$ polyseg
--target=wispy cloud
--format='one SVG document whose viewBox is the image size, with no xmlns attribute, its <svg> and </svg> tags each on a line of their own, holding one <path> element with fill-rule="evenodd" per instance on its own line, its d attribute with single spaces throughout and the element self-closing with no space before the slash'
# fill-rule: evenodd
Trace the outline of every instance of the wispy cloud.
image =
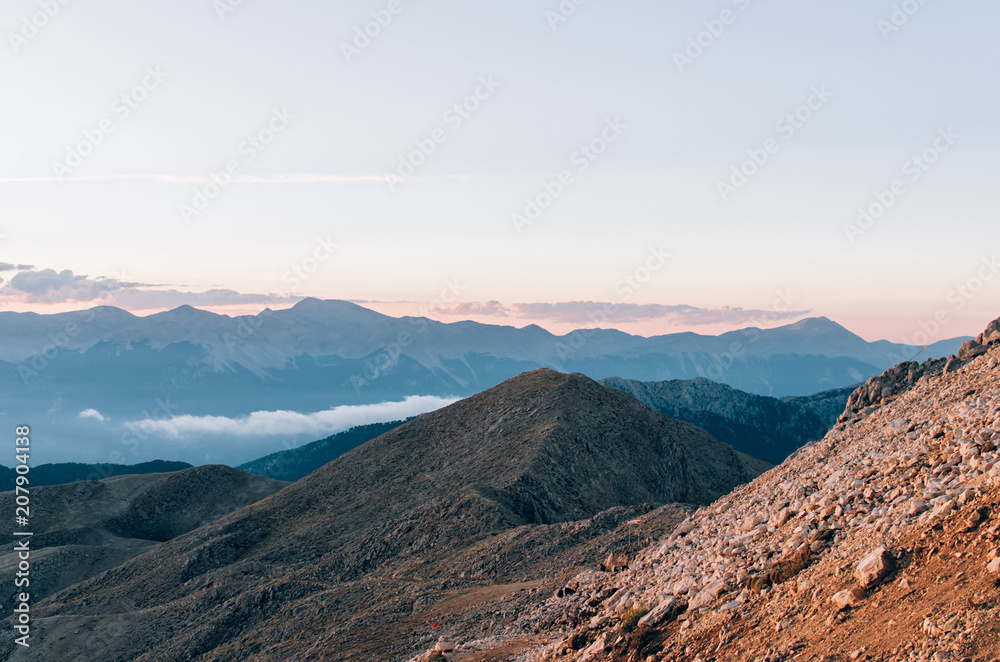
<svg viewBox="0 0 1000 662">
<path fill-rule="evenodd" d="M 685 305 L 638 304 L 585 301 L 550 303 L 516 303 L 506 307 L 495 300 L 484 303 L 475 302 L 459 304 L 446 309 L 435 309 L 438 313 L 451 316 L 480 316 L 513 317 L 528 320 L 576 324 L 618 324 L 654 320 L 661 320 L 684 325 L 745 324 L 763 320 L 774 321 L 796 319 L 809 314 L 809 310 L 780 312 L 726 306 L 718 308 L 703 308 Z"/>
<path fill-rule="evenodd" d="M 14 299 L 31 303 L 59 303 L 76 301 L 81 302 L 89 302 L 102 299 L 117 290 L 128 287 L 137 287 L 138 283 L 125 283 L 109 278 L 90 278 L 85 275 L 76 275 L 70 270 L 57 271 L 50 269 L 35 270 L 31 269 L 18 270 L 0 289 L 0 299 Z M 18 265 L 22 267 L 30 265 Z"/>
<path fill-rule="evenodd" d="M 51 176 L 29 177 L 0 177 L 0 184 L 6 183 L 85 182 L 102 183 L 125 182 L 152 183 L 172 185 L 197 185 L 212 182 L 212 177 L 207 174 L 148 174 L 117 174 L 85 175 L 62 177 Z M 290 173 L 259 173 L 255 174 L 243 173 L 233 177 L 233 183 L 266 184 L 342 184 L 372 182 L 384 184 L 387 179 L 385 175 L 377 174 Z M 471 176 L 455 174 L 424 177 L 413 177 L 414 180 L 453 180 L 467 183 L 472 180 Z"/>
<path fill-rule="evenodd" d="M 490 301 L 485 303 L 475 302 L 463 303 L 444 309 L 438 308 L 434 309 L 441 314 L 455 316 L 485 316 L 508 317 L 511 311 L 498 301 Z"/>
<path fill-rule="evenodd" d="M 181 305 L 214 306 L 294 303 L 303 297 L 268 294 L 242 293 L 227 289 L 215 289 L 199 292 L 188 292 L 152 284 L 122 281 L 114 278 L 96 277 L 75 274 L 72 270 L 35 269 L 30 265 L 12 265 L 0 262 L 0 272 L 16 270 L 16 274 L 5 281 L 0 278 L 0 301 L 48 304 L 71 303 L 100 303 L 104 305 L 113 305 L 132 310 L 147 310 L 161 308 L 173 308 Z"/>
<path fill-rule="evenodd" d="M 84 410 L 79 413 L 79 418 L 88 418 L 96 420 L 102 422 L 104 422 L 106 419 L 101 413 L 94 409 L 90 408 Z"/>
<path fill-rule="evenodd" d="M 360 425 L 402 419 L 432 411 L 456 402 L 459 398 L 451 398 L 431 396 L 409 396 L 402 401 L 363 405 L 342 406 L 321 412 L 303 413 L 292 411 L 259 411 L 240 418 L 217 416 L 179 416 L 163 420 L 146 419 L 127 423 L 126 426 L 149 435 L 156 435 L 176 440 L 196 439 L 206 435 L 222 435 L 232 438 L 256 438 L 282 436 L 286 437 L 311 435 L 317 439 Z"/>
</svg>

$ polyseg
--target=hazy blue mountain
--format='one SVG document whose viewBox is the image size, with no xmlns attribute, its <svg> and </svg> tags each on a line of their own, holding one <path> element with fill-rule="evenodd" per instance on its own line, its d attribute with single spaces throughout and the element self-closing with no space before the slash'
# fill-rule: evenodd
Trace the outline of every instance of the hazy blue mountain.
<svg viewBox="0 0 1000 662">
<path fill-rule="evenodd" d="M 189 468 L 193 465 L 183 462 L 158 460 L 134 465 L 62 463 L 56 464 L 44 464 L 30 468 L 29 477 L 31 486 L 61 485 L 81 481 L 97 481 L 112 477 L 126 475 L 163 473 L 179 471 Z M 15 486 L 16 471 L 12 468 L 0 465 L 0 491 L 12 491 Z"/>
<path fill-rule="evenodd" d="M 712 336 L 684 333 L 645 338 L 611 330 L 587 330 L 559 337 L 537 326 L 519 328 L 464 322 L 446 324 L 422 318 L 392 318 L 348 302 L 306 299 L 289 309 L 230 318 L 186 306 L 142 318 L 109 306 L 54 315 L 1 312 L 0 321 L 0 426 L 30 424 L 41 437 L 35 452 L 44 453 L 44 461 L 75 460 L 126 464 L 167 456 L 198 464 L 231 460 L 187 447 L 184 439 L 130 434 L 125 425 L 145 419 L 161 420 L 176 416 L 244 417 L 256 411 L 320 412 L 337 406 L 398 401 L 409 395 L 470 396 L 526 371 L 545 367 L 601 379 L 616 376 L 648 382 L 705 377 L 750 393 L 773 396 L 801 396 L 858 383 L 913 355 L 917 349 L 885 342 L 869 343 L 827 318 L 814 318 L 770 330 L 748 329 Z M 277 429 L 260 449 L 278 449 L 316 439 L 315 433 L 284 433 Z M 964 337 L 931 346 L 924 356 L 942 356 L 956 352 Z M 80 412 L 93 409 L 100 414 L 81 419 Z M 241 440 L 228 439 L 231 448 Z"/>
<path fill-rule="evenodd" d="M 701 427 L 718 440 L 727 443 L 737 450 L 772 464 L 777 464 L 803 445 L 822 438 L 843 411 L 853 388 L 838 389 L 804 397 L 780 399 L 746 393 L 703 378 L 652 382 L 609 378 L 600 382 L 628 393 L 650 407 L 669 416 Z"/>
</svg>

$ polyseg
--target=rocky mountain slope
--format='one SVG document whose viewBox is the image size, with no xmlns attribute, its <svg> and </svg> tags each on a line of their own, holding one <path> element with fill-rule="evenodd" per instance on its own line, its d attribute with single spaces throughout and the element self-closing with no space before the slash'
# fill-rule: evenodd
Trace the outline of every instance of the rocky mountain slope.
<svg viewBox="0 0 1000 662">
<path fill-rule="evenodd" d="M 216 520 L 285 487 L 287 483 L 254 476 L 224 466 L 204 466 L 171 473 L 120 476 L 97 481 L 82 481 L 69 484 L 30 488 L 32 571 L 30 594 L 37 600 L 116 566 L 170 539 Z M 8 530 L 0 533 L 4 553 L 0 554 L 0 576 L 13 577 L 19 558 L 13 547 L 17 539 Z M 14 492 L 0 493 L 0 512 L 14 513 L 16 496 Z M 11 608 L 5 601 L 4 610 Z"/>
<path fill-rule="evenodd" d="M 642 382 L 611 377 L 601 383 L 626 392 L 664 415 L 691 423 L 707 431 L 717 440 L 729 444 L 739 451 L 773 464 L 779 463 L 804 444 L 822 438 L 834 424 L 854 389 L 839 389 L 801 398 L 780 399 L 746 393 L 703 378 L 657 382 Z M 828 415 L 835 408 L 836 414 Z"/>
<path fill-rule="evenodd" d="M 414 420 L 351 451 L 280 492 L 209 525 L 169 541 L 124 564 L 56 594 L 36 607 L 37 642 L 30 652 L 54 660 L 85 650 L 109 661 L 373 659 L 398 659 L 437 635 L 432 623 L 441 619 L 481 634 L 511 620 L 516 604 L 526 605 L 550 588 L 558 568 L 591 566 L 616 543 L 634 535 L 624 519 L 647 512 L 647 531 L 668 531 L 680 520 L 678 506 L 655 507 L 670 502 L 707 503 L 760 474 L 768 465 L 721 445 L 700 429 L 657 413 L 627 395 L 583 377 L 539 370 L 513 379 L 483 393 Z M 0 647 L 12 660 L 30 659 L 7 643 Z M 508 601 L 502 610 L 486 607 L 500 599 Z"/>
<path fill-rule="evenodd" d="M 574 594 L 553 597 L 523 613 L 505 641 L 519 642 L 520 661 L 644 660 L 759 661 L 792 660 L 991 660 L 1000 656 L 1000 344 L 999 320 L 968 350 L 939 367 L 936 362 L 893 370 L 858 390 L 840 425 L 781 465 L 693 514 L 670 534 L 641 552 L 627 571 L 617 575 L 588 571 L 573 578 Z M 465 642 L 447 660 L 508 660 L 513 649 L 494 642 Z M 527 637 L 550 642 L 529 647 Z"/>
<path fill-rule="evenodd" d="M 293 482 L 305 476 L 356 447 L 401 425 L 406 421 L 394 421 L 354 427 L 324 439 L 286 450 L 277 452 L 238 466 L 239 470 L 273 479 Z"/>
</svg>

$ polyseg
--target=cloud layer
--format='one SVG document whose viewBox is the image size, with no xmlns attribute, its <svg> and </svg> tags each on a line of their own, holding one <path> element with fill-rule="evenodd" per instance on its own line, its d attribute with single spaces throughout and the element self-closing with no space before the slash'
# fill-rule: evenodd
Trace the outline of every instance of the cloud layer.
<svg viewBox="0 0 1000 662">
<path fill-rule="evenodd" d="M 695 326 L 721 324 L 746 324 L 766 320 L 772 322 L 799 318 L 809 313 L 809 310 L 780 312 L 726 306 L 719 308 L 701 308 L 687 305 L 640 304 L 585 301 L 551 303 L 516 303 L 506 307 L 495 300 L 485 303 L 462 303 L 446 309 L 436 309 L 440 314 L 452 316 L 478 316 L 512 317 L 521 319 L 598 326 L 608 324 L 619 324 L 651 320 L 663 320 L 671 323 Z"/>
<path fill-rule="evenodd" d="M 341 406 L 325 411 L 310 413 L 301 413 L 293 411 L 259 411 L 242 418 L 232 418 L 220 416 L 179 416 L 163 420 L 146 419 L 127 423 L 126 427 L 141 432 L 145 435 L 154 435 L 175 440 L 196 440 L 204 436 L 225 436 L 230 438 L 297 437 L 305 436 L 320 439 L 355 426 L 402 419 L 435 410 L 453 403 L 459 399 L 431 396 L 409 396 L 399 402 L 386 402 L 368 405 Z"/>
<path fill-rule="evenodd" d="M 214 289 L 202 292 L 187 292 L 145 283 L 130 282 L 104 277 L 92 278 L 86 275 L 78 275 L 70 270 L 35 269 L 32 265 L 16 265 L 0 262 L 0 272 L 17 271 L 10 279 L 0 279 L 0 301 L 14 301 L 26 303 L 55 304 L 75 302 L 118 306 L 130 310 L 168 309 L 183 305 L 212 306 L 295 303 L 303 297 L 266 294 L 248 294 L 226 289 Z"/>
</svg>

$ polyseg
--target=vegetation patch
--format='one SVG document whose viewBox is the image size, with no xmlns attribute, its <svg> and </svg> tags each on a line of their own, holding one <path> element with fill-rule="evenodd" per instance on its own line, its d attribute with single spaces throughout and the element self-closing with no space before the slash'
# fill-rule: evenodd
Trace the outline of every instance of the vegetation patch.
<svg viewBox="0 0 1000 662">
<path fill-rule="evenodd" d="M 638 621 L 650 611 L 649 609 L 643 606 L 635 606 L 625 611 L 621 620 L 622 630 L 626 633 L 630 633 L 636 628 Z"/>
</svg>

